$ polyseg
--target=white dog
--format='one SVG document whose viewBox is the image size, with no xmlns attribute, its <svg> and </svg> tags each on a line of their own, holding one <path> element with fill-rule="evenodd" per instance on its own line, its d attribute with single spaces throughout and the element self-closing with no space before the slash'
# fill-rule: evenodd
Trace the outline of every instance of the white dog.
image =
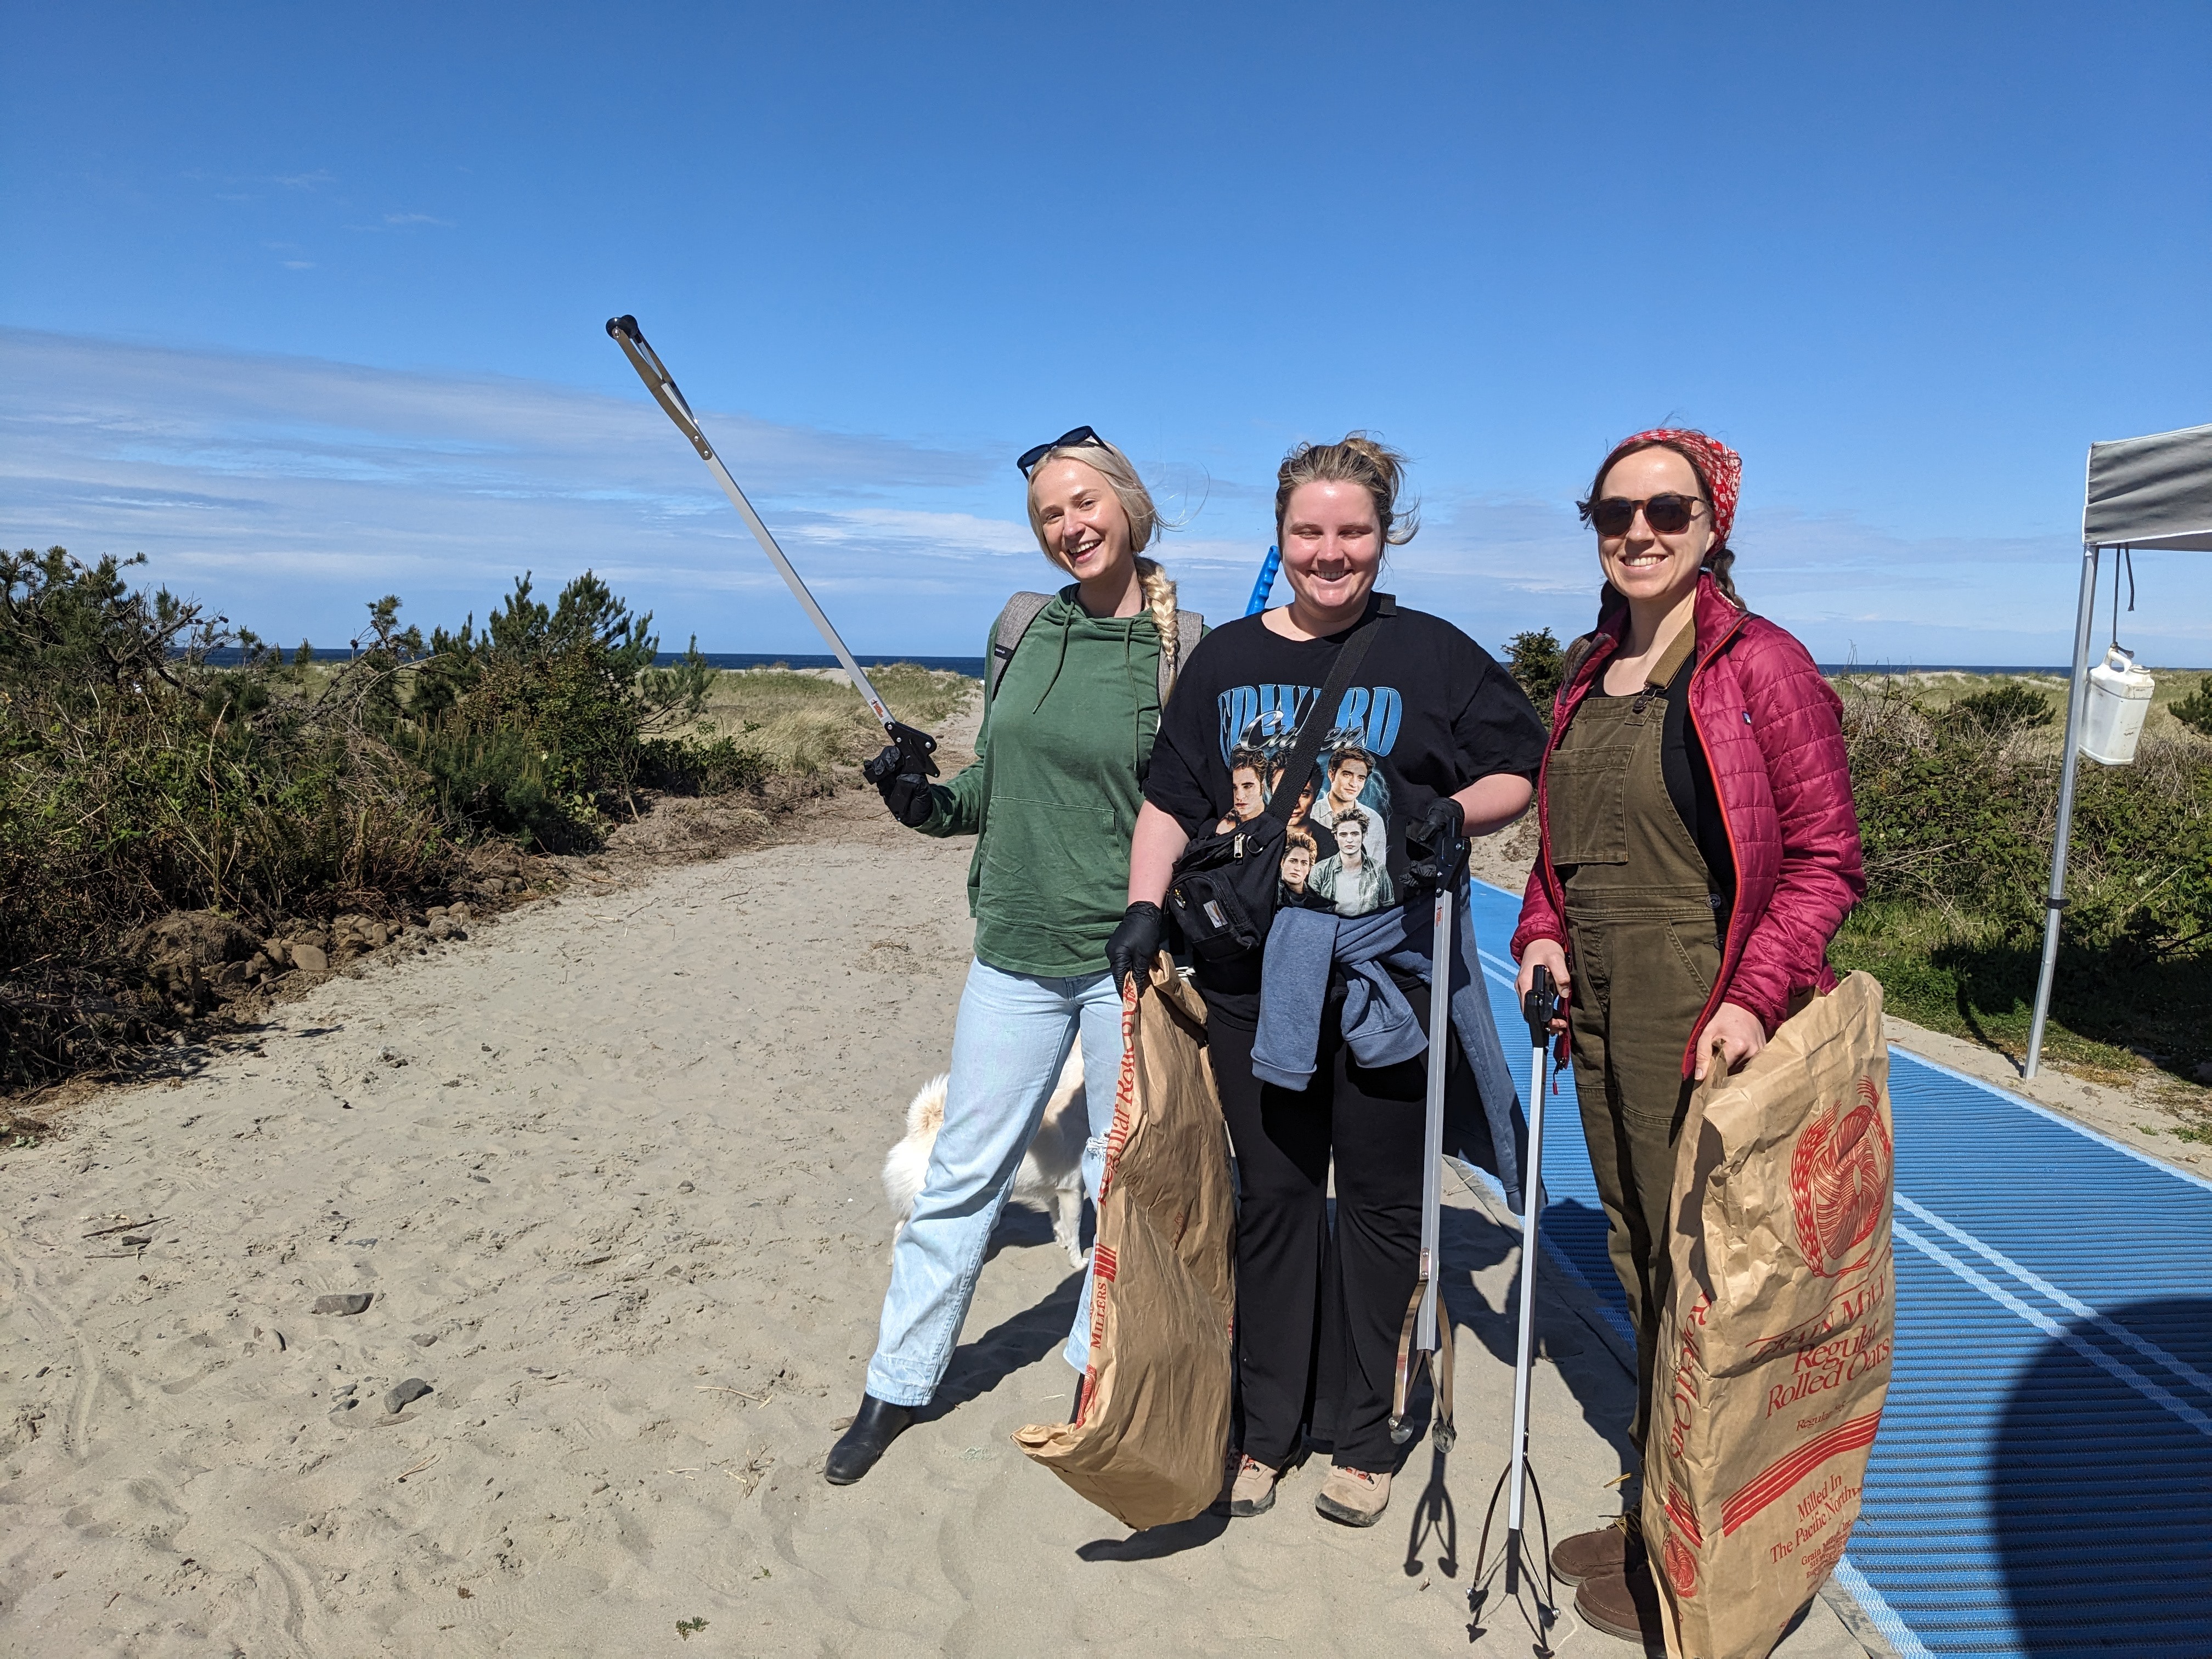
<svg viewBox="0 0 2212 1659">
<path fill-rule="evenodd" d="M 1044 1211 L 1054 1218 L 1054 1237 L 1077 1267 L 1087 1259 L 1079 1239 L 1084 1198 L 1079 1165 L 1088 1135 L 1087 1108 L 1079 1044 L 1073 1048 L 1046 1106 L 1042 1121 L 1017 1172 L 1012 1198 Z M 890 1152 L 881 1174 L 887 1196 L 898 1218 L 893 1242 L 902 1232 L 924 1182 L 933 1142 L 943 1123 L 948 1076 L 941 1073 L 925 1085 L 912 1099 L 907 1115 L 908 1133 Z"/>
</svg>

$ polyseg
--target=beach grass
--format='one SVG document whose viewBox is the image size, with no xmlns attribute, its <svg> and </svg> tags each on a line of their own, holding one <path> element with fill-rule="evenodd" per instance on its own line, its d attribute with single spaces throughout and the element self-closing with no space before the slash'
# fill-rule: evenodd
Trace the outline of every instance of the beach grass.
<svg viewBox="0 0 2212 1659">
<path fill-rule="evenodd" d="M 2051 754 L 2062 747 L 2069 687 L 2067 677 L 2057 674 L 2004 674 L 1965 671 L 1906 671 L 1895 672 L 1848 673 L 1834 677 L 1832 683 L 1846 695 L 1880 695 L 1886 686 L 1905 690 L 1925 708 L 1936 713 L 1950 709 L 1966 699 L 2016 685 L 2046 699 L 2052 719 L 2044 728 Z M 2172 714 L 2172 705 L 2191 699 L 2202 688 L 2212 688 L 2212 671 L 2145 666 L 2154 679 L 2154 690 L 2143 731 L 2144 738 L 2187 738 L 2191 730 Z"/>
<path fill-rule="evenodd" d="M 740 750 L 757 757 L 765 776 L 811 778 L 869 757 L 884 745 L 884 735 L 868 708 L 840 670 L 799 670 L 772 667 L 717 672 L 707 693 L 700 718 L 684 734 L 684 741 L 702 743 L 726 738 Z M 896 663 L 869 670 L 869 679 L 898 719 L 921 730 L 932 730 L 961 710 L 981 689 L 978 682 L 950 672 Z"/>
</svg>

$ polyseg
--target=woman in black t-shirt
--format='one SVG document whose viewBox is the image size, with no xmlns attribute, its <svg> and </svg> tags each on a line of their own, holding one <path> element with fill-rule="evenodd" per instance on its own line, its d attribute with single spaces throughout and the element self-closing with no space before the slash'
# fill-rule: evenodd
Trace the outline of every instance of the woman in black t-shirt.
<svg viewBox="0 0 2212 1659">
<path fill-rule="evenodd" d="M 1284 857 L 1284 906 L 1334 911 L 1338 941 L 1318 1008 L 1268 992 L 1270 1030 L 1317 1020 L 1304 1087 L 1263 1080 L 1253 1069 L 1262 994 L 1261 957 L 1198 963 L 1197 983 L 1209 1006 L 1209 1056 L 1238 1160 L 1237 1346 L 1245 1431 L 1231 1513 L 1253 1516 L 1271 1506 L 1278 1474 L 1297 1455 L 1317 1395 L 1334 1403 L 1334 1468 L 1316 1503 L 1324 1516 L 1358 1526 L 1380 1518 L 1398 1455 L 1387 1434 L 1399 1332 L 1418 1274 L 1427 1057 L 1362 1065 L 1343 1029 L 1348 937 L 1405 906 L 1426 934 L 1428 900 L 1413 890 L 1405 843 L 1408 827 L 1484 835 L 1505 826 L 1528 807 L 1544 732 L 1521 690 L 1471 638 L 1442 618 L 1393 607 L 1373 590 L 1386 546 L 1409 539 L 1415 526 L 1398 511 L 1402 459 L 1357 433 L 1340 443 L 1295 449 L 1279 471 L 1276 527 L 1292 602 L 1217 629 L 1192 653 L 1158 736 L 1133 840 L 1129 912 L 1108 952 L 1118 978 L 1157 948 L 1161 901 L 1176 858 L 1192 837 L 1261 810 L 1249 799 L 1253 781 L 1301 790 Z M 1336 710 L 1311 709 L 1348 633 L 1372 615 L 1382 632 Z M 1313 778 L 1283 775 L 1300 721 L 1315 714 L 1330 721 Z M 1333 1163 L 1337 1210 L 1333 1249 L 1326 1206 Z M 1297 1078 L 1266 1049 L 1261 1071 Z M 1425 1023 L 1425 995 L 1404 999 Z"/>
</svg>

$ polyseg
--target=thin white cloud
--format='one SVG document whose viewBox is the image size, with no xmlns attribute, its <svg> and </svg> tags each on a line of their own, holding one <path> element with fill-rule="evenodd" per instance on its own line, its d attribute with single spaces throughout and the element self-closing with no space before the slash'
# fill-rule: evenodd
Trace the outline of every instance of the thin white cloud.
<svg viewBox="0 0 2212 1659">
<path fill-rule="evenodd" d="M 368 599 L 398 590 L 423 617 L 485 601 L 526 568 L 555 585 L 586 568 L 651 573 L 641 605 L 759 592 L 772 603 L 702 620 L 702 634 L 723 648 L 747 648 L 749 631 L 771 626 L 788 647 L 795 609 L 705 470 L 650 401 L 510 379 L 413 374 L 313 360 L 185 350 L 0 329 L 0 535 L 12 545 L 64 544 L 81 554 L 147 551 L 155 576 L 246 620 L 276 610 L 284 627 L 343 635 Z M 975 588 L 966 565 L 1033 547 L 1027 527 L 973 509 L 1007 492 L 995 483 L 995 458 L 702 410 L 720 451 L 793 549 L 819 550 L 809 577 L 820 587 L 854 593 L 895 645 L 904 623 L 946 609 L 929 598 Z M 952 606 L 963 640 L 981 598 Z"/>
<path fill-rule="evenodd" d="M 855 508 L 818 512 L 798 511 L 788 520 L 792 538 L 823 546 L 896 545 L 919 550 L 933 550 L 940 556 L 960 559 L 1018 555 L 1036 556 L 1036 543 L 1028 526 L 975 514 L 895 508 Z"/>
<path fill-rule="evenodd" d="M 344 639 L 371 598 L 398 591 L 424 623 L 483 610 L 525 569 L 549 591 L 586 568 L 597 568 L 676 639 L 696 629 L 708 649 L 808 650 L 807 624 L 690 449 L 635 386 L 615 395 L 514 379 L 402 373 L 318 360 L 196 351 L 0 328 L 0 538 L 9 545 L 149 554 L 152 575 L 267 633 Z M 702 410 L 717 447 L 858 649 L 973 652 L 1008 591 L 1064 580 L 1037 552 L 1003 453 L 935 449 L 893 437 L 823 430 Z M 2070 646 L 2079 550 L 2057 540 L 1908 537 L 1844 516 L 1753 507 L 1737 529 L 1738 579 L 1754 607 L 1798 631 L 1821 660 L 2056 662 Z M 1522 629 L 1548 627 L 1565 639 L 1589 625 L 1599 580 L 1590 539 L 1567 501 L 1431 487 L 1419 536 L 1391 554 L 1385 585 L 1408 604 L 1451 617 L 1494 650 Z M 1241 612 L 1269 539 L 1272 491 L 1162 458 L 1142 462 L 1169 516 L 1187 520 L 1150 549 L 1180 582 L 1182 605 L 1220 621 Z M 2212 559 L 2138 554 L 2143 607 L 2121 629 L 2154 662 L 2212 659 Z"/>
</svg>

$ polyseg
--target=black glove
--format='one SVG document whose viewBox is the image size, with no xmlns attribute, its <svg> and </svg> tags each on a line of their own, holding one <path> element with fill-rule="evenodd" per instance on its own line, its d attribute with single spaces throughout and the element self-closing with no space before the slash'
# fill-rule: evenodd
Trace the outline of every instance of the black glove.
<svg viewBox="0 0 2212 1659">
<path fill-rule="evenodd" d="M 1106 953 L 1117 994 L 1122 994 L 1130 975 L 1137 975 L 1141 988 L 1160 949 L 1163 917 L 1159 906 L 1146 901 L 1131 904 L 1107 942 Z"/>
<path fill-rule="evenodd" d="M 902 723 L 893 722 L 889 729 L 895 740 L 862 766 L 864 778 L 877 787 L 894 817 L 907 827 L 919 829 L 927 823 L 936 809 L 929 780 L 938 769 L 931 756 L 937 745 L 934 738 Z"/>
<path fill-rule="evenodd" d="M 936 809 L 930 780 L 918 772 L 900 770 L 901 750 L 896 745 L 887 745 L 874 759 L 863 764 L 864 775 L 875 785 L 892 815 L 906 827 L 918 829 L 927 823 Z"/>
<path fill-rule="evenodd" d="M 1454 883 L 1468 849 L 1463 808 L 1455 798 L 1443 795 L 1431 803 L 1419 823 L 1408 824 L 1406 834 L 1409 877 L 1415 884 L 1431 889 Z"/>
</svg>

